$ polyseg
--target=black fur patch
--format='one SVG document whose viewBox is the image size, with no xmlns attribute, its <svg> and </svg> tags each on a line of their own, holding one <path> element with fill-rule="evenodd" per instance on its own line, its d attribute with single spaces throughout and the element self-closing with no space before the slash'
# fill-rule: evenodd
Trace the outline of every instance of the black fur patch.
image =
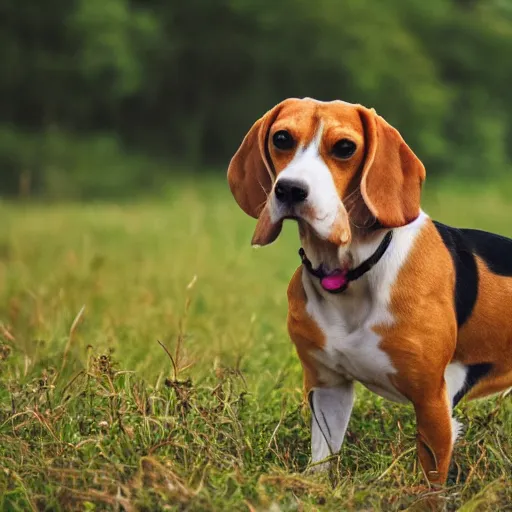
<svg viewBox="0 0 512 512">
<path fill-rule="evenodd" d="M 473 253 L 473 246 L 464 232 L 468 230 L 462 230 L 444 225 L 438 222 L 434 222 L 438 231 L 450 253 L 455 266 L 456 280 L 454 299 L 457 317 L 457 322 L 459 327 L 463 325 L 472 313 L 477 297 L 479 276 L 474 254 Z"/>
<path fill-rule="evenodd" d="M 471 388 L 475 386 L 477 382 L 488 374 L 492 369 L 492 363 L 477 363 L 479 364 L 469 365 L 464 385 L 455 396 L 453 400 L 453 407 L 455 407 L 465 394 L 470 391 Z"/>
<path fill-rule="evenodd" d="M 461 229 L 460 231 L 471 246 L 473 252 L 479 256 L 487 265 L 490 271 L 501 276 L 512 276 L 512 240 L 503 236 L 483 231 L 471 229 Z"/>
</svg>

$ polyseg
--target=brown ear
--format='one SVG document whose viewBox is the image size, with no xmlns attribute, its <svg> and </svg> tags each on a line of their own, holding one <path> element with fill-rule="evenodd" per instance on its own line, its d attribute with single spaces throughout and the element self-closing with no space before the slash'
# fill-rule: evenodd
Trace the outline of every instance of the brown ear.
<svg viewBox="0 0 512 512">
<path fill-rule="evenodd" d="M 361 192 L 364 200 L 370 211 L 384 227 L 398 227 L 406 225 L 416 219 L 420 212 L 420 203 L 421 187 L 425 177 L 425 168 L 421 162 L 407 145 L 397 130 L 390 125 L 372 109 L 359 107 L 361 118 L 365 129 L 366 155 L 361 181 Z"/>
<path fill-rule="evenodd" d="M 257 121 L 253 125 L 245 137 L 241 145 L 231 160 L 227 173 L 228 181 L 232 194 L 243 211 L 254 218 L 258 218 L 265 204 L 274 179 L 274 171 L 271 166 L 268 155 L 268 136 L 270 128 L 279 113 L 282 104 L 278 104 Z"/>
</svg>

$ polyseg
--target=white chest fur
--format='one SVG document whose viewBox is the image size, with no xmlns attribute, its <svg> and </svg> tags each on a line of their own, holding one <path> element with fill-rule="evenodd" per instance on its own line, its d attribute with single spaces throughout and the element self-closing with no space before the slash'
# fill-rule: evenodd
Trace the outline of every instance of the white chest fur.
<svg viewBox="0 0 512 512">
<path fill-rule="evenodd" d="M 303 284 L 307 298 L 307 311 L 324 333 L 326 341 L 325 347 L 313 354 L 318 363 L 319 377 L 329 386 L 335 386 L 347 380 L 356 380 L 380 395 L 396 401 L 405 401 L 404 397 L 395 389 L 389 378 L 396 371 L 388 355 L 380 347 L 381 337 L 372 329 L 377 326 L 392 325 L 394 320 L 389 308 L 392 288 L 397 278 L 400 269 L 406 260 L 416 237 L 427 217 L 423 212 L 416 221 L 409 225 L 395 230 L 392 241 L 386 252 L 376 266 L 357 281 L 352 283 L 347 291 L 336 296 L 321 289 L 317 279 L 303 271 Z M 376 249 L 381 240 L 377 240 L 371 244 L 351 248 L 356 265 L 368 258 Z"/>
</svg>

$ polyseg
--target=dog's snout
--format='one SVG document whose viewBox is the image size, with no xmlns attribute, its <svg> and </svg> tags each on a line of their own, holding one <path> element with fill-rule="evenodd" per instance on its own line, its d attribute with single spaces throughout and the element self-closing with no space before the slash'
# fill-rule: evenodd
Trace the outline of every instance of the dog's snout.
<svg viewBox="0 0 512 512">
<path fill-rule="evenodd" d="M 296 204 L 304 201 L 308 196 L 309 190 L 307 184 L 301 181 L 285 179 L 281 179 L 276 183 L 275 190 L 276 198 L 280 201 L 289 205 Z"/>
</svg>

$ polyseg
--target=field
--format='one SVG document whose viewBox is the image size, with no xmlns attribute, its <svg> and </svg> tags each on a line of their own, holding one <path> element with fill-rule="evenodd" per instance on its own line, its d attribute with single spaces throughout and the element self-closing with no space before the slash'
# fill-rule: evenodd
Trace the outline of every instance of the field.
<svg viewBox="0 0 512 512">
<path fill-rule="evenodd" d="M 206 179 L 200 183 L 178 182 L 162 198 L 122 204 L 74 204 L 0 203 L 0 495 L 0 510 L 337 510 L 422 509 L 429 506 L 451 510 L 512 510 L 512 402 L 510 395 L 460 405 L 456 414 L 467 430 L 455 448 L 454 467 L 449 485 L 442 491 L 420 491 L 423 481 L 415 460 L 413 409 L 382 400 L 361 387 L 337 469 L 329 476 L 310 476 L 306 471 L 309 454 L 309 412 L 302 404 L 300 365 L 285 331 L 287 282 L 298 264 L 296 229 L 290 224 L 275 245 L 255 251 L 249 246 L 254 222 L 239 211 L 222 180 Z M 512 235 L 511 188 L 457 192 L 449 185 L 428 188 L 424 207 L 433 217 L 448 223 L 478 227 Z"/>
</svg>

